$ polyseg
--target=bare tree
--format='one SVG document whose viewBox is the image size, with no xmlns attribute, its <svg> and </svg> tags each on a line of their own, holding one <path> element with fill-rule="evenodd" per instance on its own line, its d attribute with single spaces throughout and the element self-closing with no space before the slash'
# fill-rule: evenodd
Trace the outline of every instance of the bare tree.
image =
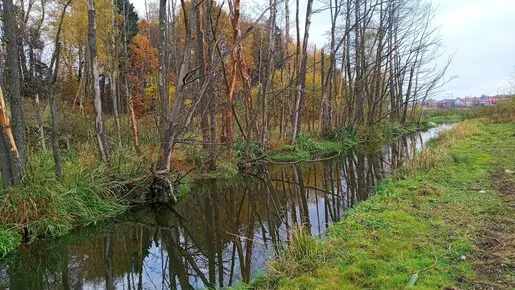
<svg viewBox="0 0 515 290">
<path fill-rule="evenodd" d="M 311 19 L 312 11 L 313 0 L 308 0 L 307 3 L 306 15 L 302 51 L 301 63 L 298 76 L 299 80 L 298 80 L 296 101 L 294 113 L 294 119 L 292 140 L 292 144 L 296 143 L 297 136 L 299 131 L 300 131 L 301 113 L 302 106 L 304 102 L 305 94 L 306 71 L 307 69 L 307 49 L 309 38 L 309 31 L 311 23 Z"/>
<path fill-rule="evenodd" d="M 275 71 L 274 55 L 275 55 L 274 48 L 275 50 L 275 42 L 276 14 L 276 0 L 269 0 L 270 9 L 270 13 L 268 29 L 268 44 L 267 57 L 266 70 L 264 91 L 263 104 L 263 114 L 262 137 L 262 144 L 266 145 L 268 143 L 269 117 L 269 102 Z"/>
<path fill-rule="evenodd" d="M 190 6 L 189 13 L 184 15 L 184 22 L 186 31 L 186 35 L 182 60 L 178 76 L 176 78 L 175 96 L 167 122 L 166 129 L 163 133 L 161 146 L 159 152 L 158 159 L 155 168 L 155 173 L 166 173 L 170 172 L 170 165 L 172 150 L 175 143 L 175 138 L 179 137 L 185 125 L 180 123 L 181 112 L 184 102 L 185 96 L 185 88 L 187 84 L 187 77 L 190 70 L 191 63 L 193 37 L 192 32 L 194 31 L 196 18 L 197 0 L 192 0 Z M 182 8 L 186 13 L 186 6 L 183 0 L 181 0 Z"/>
<path fill-rule="evenodd" d="M 95 0 L 88 0 L 88 41 L 90 58 L 92 77 L 92 84 L 94 96 L 94 104 L 96 116 L 95 121 L 99 150 L 103 161 L 110 165 L 110 161 L 104 122 L 102 114 L 102 103 L 100 93 L 97 50 L 96 29 L 96 23 Z"/>
<path fill-rule="evenodd" d="M 55 168 L 56 178 L 61 179 L 63 175 L 59 145 L 59 125 L 58 102 L 55 90 L 55 85 L 57 81 L 61 48 L 60 38 L 62 29 L 63 21 L 66 14 L 66 11 L 72 0 L 68 0 L 63 7 L 59 18 L 58 27 L 55 37 L 55 45 L 50 64 L 47 79 L 51 105 L 52 135 L 51 133 L 52 146 Z"/>
<path fill-rule="evenodd" d="M 25 142 L 25 126 L 23 106 L 21 95 L 18 53 L 17 31 L 17 23 L 15 9 L 12 0 L 3 0 L 3 18 L 6 46 L 6 51 L 5 74 L 6 84 L 5 89 L 10 108 L 12 123 L 10 123 L 7 114 L 8 111 L 2 96 L 2 113 L 4 116 L 2 122 L 2 147 L 4 151 L 2 161 L 2 174 L 4 182 L 4 186 L 15 186 L 19 184 L 23 175 L 26 161 Z M 12 124 L 12 131 L 10 127 Z"/>
<path fill-rule="evenodd" d="M 168 64 L 168 53 L 167 30 L 167 0 L 160 0 L 159 3 L 159 59 L 158 57 L 159 67 L 158 71 L 159 77 L 159 95 L 161 103 L 161 125 L 165 126 L 166 122 L 165 118 L 169 115 L 169 105 Z"/>
</svg>

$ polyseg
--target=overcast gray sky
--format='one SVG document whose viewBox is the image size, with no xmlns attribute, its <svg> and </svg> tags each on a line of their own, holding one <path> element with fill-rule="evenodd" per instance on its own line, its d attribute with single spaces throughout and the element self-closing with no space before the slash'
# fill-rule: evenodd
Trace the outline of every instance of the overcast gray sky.
<svg viewBox="0 0 515 290">
<path fill-rule="evenodd" d="M 438 98 L 442 98 L 451 93 L 454 97 L 477 96 L 483 94 L 493 95 L 502 92 L 502 87 L 507 84 L 507 79 L 515 70 L 515 0 L 429 0 L 437 7 L 435 24 L 440 27 L 443 45 L 443 58 L 440 62 L 445 62 L 444 57 L 456 53 L 446 76 L 458 76 L 454 80 L 444 86 Z M 315 43 L 320 47 L 326 43 L 326 33 L 329 29 L 329 17 L 322 13 L 313 16 L 310 32 L 311 42 Z M 242 0 L 242 5 L 258 12 L 259 6 L 255 0 Z M 140 16 L 144 16 L 144 0 L 131 0 L 138 10 Z M 315 0 L 315 9 L 322 5 Z M 301 0 L 301 6 L 305 8 L 305 0 Z M 304 12 L 301 12 L 301 19 L 305 19 Z"/>
</svg>

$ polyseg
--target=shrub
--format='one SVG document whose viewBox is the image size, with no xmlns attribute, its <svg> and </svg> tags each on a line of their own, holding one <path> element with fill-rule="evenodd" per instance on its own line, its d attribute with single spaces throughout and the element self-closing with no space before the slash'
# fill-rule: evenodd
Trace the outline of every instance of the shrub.
<svg viewBox="0 0 515 290">
<path fill-rule="evenodd" d="M 498 102 L 496 105 L 492 106 L 479 107 L 469 110 L 464 113 L 464 117 L 468 119 L 477 118 L 486 118 L 489 122 L 494 123 L 508 123 L 515 122 L 515 96 L 508 99 Z"/>
<path fill-rule="evenodd" d="M 109 184 L 109 178 L 105 168 L 97 165 L 96 169 L 87 169 L 79 164 L 75 154 L 63 154 L 63 170 L 65 174 L 63 180 L 57 180 L 54 174 L 53 155 L 49 152 L 40 152 L 31 155 L 30 162 L 27 167 L 27 173 L 22 182 L 21 186 L 4 190 L 4 194 L 0 199 L 0 227 L 12 227 L 15 231 L 24 232 L 31 238 L 52 235 L 59 236 L 65 234 L 73 225 L 93 223 L 114 215 L 126 208 L 115 196 Z"/>
<path fill-rule="evenodd" d="M 240 157 L 250 157 L 251 159 L 256 158 L 263 156 L 266 152 L 266 148 L 259 142 L 253 140 L 249 140 L 239 139 L 234 142 L 234 146 L 233 148 Z"/>
<path fill-rule="evenodd" d="M 357 133 L 356 129 L 352 126 L 346 126 L 348 127 L 335 128 L 329 133 L 328 138 L 330 140 L 341 142 L 357 143 Z"/>
</svg>

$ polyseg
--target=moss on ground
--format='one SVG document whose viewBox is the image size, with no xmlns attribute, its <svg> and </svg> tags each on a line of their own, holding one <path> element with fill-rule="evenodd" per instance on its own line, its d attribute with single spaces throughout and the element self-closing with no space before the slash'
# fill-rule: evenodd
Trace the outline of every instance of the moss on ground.
<svg viewBox="0 0 515 290">
<path fill-rule="evenodd" d="M 515 214 L 505 196 L 500 196 L 490 178 L 494 172 L 512 172 L 515 168 L 515 135 L 515 124 L 483 124 L 467 121 L 459 125 L 436 140 L 436 145 L 424 150 L 398 177 L 383 181 L 376 189 L 374 196 L 348 212 L 345 218 L 330 229 L 327 239 L 321 242 L 302 233 L 296 234 L 301 238 L 294 238 L 288 251 L 271 263 L 268 275 L 260 277 L 250 286 L 258 288 L 303 289 L 359 289 L 363 288 L 400 289 L 410 285 L 419 289 L 442 289 L 446 287 L 472 288 L 477 284 L 497 288 L 515 287 L 513 250 L 506 251 L 495 269 L 497 281 L 484 282 L 489 280 L 488 272 L 482 269 L 484 253 L 480 246 L 484 238 L 484 228 L 494 223 L 501 227 L 498 232 L 507 247 L 514 250 L 514 241 L 509 238 L 514 228 Z"/>
</svg>

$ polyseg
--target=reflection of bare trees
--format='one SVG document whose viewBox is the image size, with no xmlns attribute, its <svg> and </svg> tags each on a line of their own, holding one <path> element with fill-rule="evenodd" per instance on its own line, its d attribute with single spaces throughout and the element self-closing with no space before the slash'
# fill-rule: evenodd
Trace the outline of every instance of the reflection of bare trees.
<svg viewBox="0 0 515 290">
<path fill-rule="evenodd" d="M 188 201 L 176 208 L 165 207 L 141 209 L 133 212 L 127 220 L 112 224 L 106 230 L 85 234 L 83 230 L 56 243 L 43 243 L 27 247 L 0 266 L 0 276 L 9 278 L 8 286 L 12 289 L 46 289 L 50 288 L 75 289 L 79 288 L 132 289 L 160 288 L 183 289 L 210 287 L 224 288 L 241 280 L 247 282 L 264 267 L 269 257 L 278 252 L 289 238 L 292 229 L 302 227 L 315 235 L 324 234 L 329 226 L 341 218 L 347 209 L 368 198 L 379 180 L 399 167 L 403 161 L 412 156 L 425 140 L 422 135 L 413 135 L 400 139 L 376 154 L 349 154 L 341 159 L 322 162 L 276 167 L 261 167 L 236 184 L 218 184 L 214 179 L 198 184 Z"/>
<path fill-rule="evenodd" d="M 112 290 L 116 288 L 114 288 L 113 265 L 113 244 L 112 235 L 108 234 L 107 235 L 105 239 L 105 248 L 104 261 L 105 267 L 104 265 L 105 277 L 106 285 L 105 285 L 107 290 Z"/>
</svg>

